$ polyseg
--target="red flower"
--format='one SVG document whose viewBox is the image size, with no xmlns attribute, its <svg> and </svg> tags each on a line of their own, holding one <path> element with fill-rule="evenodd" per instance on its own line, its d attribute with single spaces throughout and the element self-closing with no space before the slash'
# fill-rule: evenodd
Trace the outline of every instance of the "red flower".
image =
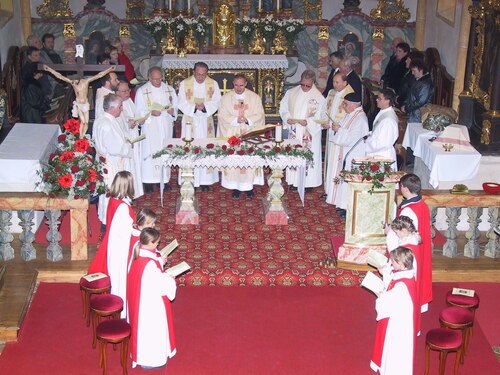
<svg viewBox="0 0 500 375">
<path fill-rule="evenodd" d="M 107 168 L 103 168 L 103 173 L 105 174 L 109 173 L 108 172 Z"/>
<path fill-rule="evenodd" d="M 78 195 L 74 195 L 74 198 L 75 200 L 80 198 L 80 196 Z"/>
<path fill-rule="evenodd" d="M 295 148 L 302 148 L 302 145 L 298 144 L 297 145 L 296 143 Z"/>
<path fill-rule="evenodd" d="M 88 186 L 88 190 L 93 191 L 96 189 L 96 183 L 90 183 Z"/>
<path fill-rule="evenodd" d="M 371 164 L 370 166 L 370 170 L 374 172 L 378 171 L 380 169 L 379 165 L 375 164 Z"/>
<path fill-rule="evenodd" d="M 280 152 L 281 150 L 281 148 L 279 147 L 274 147 L 274 151 L 276 152 Z"/>
<path fill-rule="evenodd" d="M 45 173 L 44 174 L 44 180 L 48 180 L 50 176 L 51 175 L 47 172 Z"/>
<path fill-rule="evenodd" d="M 70 174 L 64 174 L 66 175 L 59 176 L 57 180 L 60 186 L 64 188 L 67 188 L 71 186 L 73 179 L 72 175 Z"/>
<path fill-rule="evenodd" d="M 285 147 L 285 151 L 287 152 L 291 152 L 292 149 L 289 145 Z"/>
<path fill-rule="evenodd" d="M 56 156 L 56 154 L 55 153 L 51 153 L 49 156 L 49 160 L 51 160 L 55 158 Z"/>
<path fill-rule="evenodd" d="M 74 146 L 75 151 L 80 152 L 86 152 L 90 146 L 89 142 L 85 139 L 79 139 L 75 141 Z"/>
<path fill-rule="evenodd" d="M 359 167 L 359 168 L 361 171 L 365 169 L 365 167 L 362 163 Z"/>
<path fill-rule="evenodd" d="M 228 149 L 228 154 L 230 155 L 234 154 L 235 150 L 231 148 L 232 149 Z"/>
<path fill-rule="evenodd" d="M 225 151 L 226 149 L 227 151 L 227 146 L 226 145 L 222 145 L 221 148 L 221 149 Z"/>
<path fill-rule="evenodd" d="M 230 146 L 235 147 L 240 145 L 241 143 L 241 139 L 235 136 L 231 136 L 228 140 L 227 142 Z"/>
<path fill-rule="evenodd" d="M 264 145 L 265 150 L 266 149 L 270 149 L 271 147 L 268 145 Z"/>
<path fill-rule="evenodd" d="M 367 181 L 371 181 L 372 179 L 372 177 L 370 176 L 366 176 L 365 179 Z"/>
<path fill-rule="evenodd" d="M 62 134 L 58 136 L 58 141 L 60 142 L 64 142 L 66 139 L 66 134 Z"/>
<path fill-rule="evenodd" d="M 62 152 L 59 158 L 60 161 L 63 162 L 69 162 L 73 161 L 75 156 L 73 152 L 69 151 L 66 151 Z"/>
<path fill-rule="evenodd" d="M 61 167 L 57 166 L 54 168 L 55 173 L 56 172 L 57 173 L 61 172 Z"/>
<path fill-rule="evenodd" d="M 88 180 L 91 181 L 95 181 L 97 177 L 97 172 L 93 169 L 89 169 L 88 172 Z"/>
<path fill-rule="evenodd" d="M 245 154 L 245 151 L 242 149 L 241 149 L 237 151 L 237 154 L 241 156 Z"/>
<path fill-rule="evenodd" d="M 195 155 L 196 154 L 200 153 L 200 148 L 196 147 L 194 150 Z"/>
<path fill-rule="evenodd" d="M 247 148 L 249 149 L 247 150 L 248 154 L 252 154 L 254 152 L 254 148 L 253 147 L 249 147 L 251 148 Z"/>
<path fill-rule="evenodd" d="M 76 135 L 80 134 L 79 133 L 80 127 L 80 121 L 76 119 L 69 119 L 63 126 L 67 131 Z"/>
<path fill-rule="evenodd" d="M 105 161 L 106 163 L 106 159 L 102 156 L 101 157 L 100 155 L 99 160 L 104 163 Z"/>
<path fill-rule="evenodd" d="M 76 173 L 80 171 L 80 167 L 79 169 L 78 165 L 72 165 L 70 169 L 71 169 L 71 172 Z"/>
<path fill-rule="evenodd" d="M 190 148 L 188 147 L 184 147 L 184 150 L 186 153 L 190 151 Z"/>
<path fill-rule="evenodd" d="M 167 148 L 173 148 L 173 146 L 174 145 L 171 144 L 167 145 Z"/>
<path fill-rule="evenodd" d="M 384 182 L 384 177 L 380 177 L 379 176 L 378 181 L 383 182 Z"/>
<path fill-rule="evenodd" d="M 81 180 L 77 180 L 75 184 L 76 186 L 80 187 L 85 185 L 85 181 Z"/>
<path fill-rule="evenodd" d="M 214 144 L 210 143 L 206 145 L 206 148 L 209 149 L 213 149 L 214 148 Z"/>
</svg>

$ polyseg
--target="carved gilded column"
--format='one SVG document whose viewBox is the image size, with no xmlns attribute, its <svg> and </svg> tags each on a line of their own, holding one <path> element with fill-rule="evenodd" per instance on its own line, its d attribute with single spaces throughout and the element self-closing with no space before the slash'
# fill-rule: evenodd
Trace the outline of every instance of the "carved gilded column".
<svg viewBox="0 0 500 375">
<path fill-rule="evenodd" d="M 24 43 L 30 34 L 32 34 L 31 15 L 31 11 L 30 0 L 21 0 L 20 5 L 21 15 L 21 19 L 22 37 Z"/>
<path fill-rule="evenodd" d="M 462 14 L 460 26 L 460 33 L 457 51 L 457 62 L 455 78 L 455 82 L 453 96 L 453 102 L 452 106 L 458 113 L 459 101 L 460 103 L 459 95 L 461 95 L 464 90 L 464 86 L 466 74 L 467 56 L 469 45 L 468 46 L 471 21 L 471 17 L 468 8 L 472 3 L 471 0 L 465 0 L 462 9 Z"/>
<path fill-rule="evenodd" d="M 373 80 L 379 81 L 382 75 L 383 48 L 384 34 L 384 27 L 374 27 L 372 38 L 373 41 L 372 46 L 372 52 L 371 56 L 372 68 L 371 76 Z"/>
<path fill-rule="evenodd" d="M 76 63 L 75 53 L 76 35 L 75 29 L 73 23 L 65 23 L 63 31 L 64 41 L 64 63 L 68 64 L 72 64 Z"/>
<path fill-rule="evenodd" d="M 424 50 L 425 42 L 425 24 L 426 14 L 427 0 L 418 0 L 417 5 L 416 23 L 415 30 L 415 43 L 414 47 L 420 50 Z"/>
<path fill-rule="evenodd" d="M 318 35 L 318 65 L 317 86 L 323 89 L 326 85 L 326 80 L 328 79 L 329 71 L 328 73 L 329 61 L 329 51 L 328 42 L 330 35 L 328 26 L 319 26 Z"/>
</svg>

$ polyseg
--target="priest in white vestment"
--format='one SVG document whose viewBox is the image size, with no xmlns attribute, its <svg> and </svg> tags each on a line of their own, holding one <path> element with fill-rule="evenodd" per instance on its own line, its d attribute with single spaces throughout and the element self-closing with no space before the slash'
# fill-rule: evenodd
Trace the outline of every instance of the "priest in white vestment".
<svg viewBox="0 0 500 375">
<path fill-rule="evenodd" d="M 143 125 L 144 121 L 140 123 L 134 119 L 136 118 L 136 108 L 134 103 L 130 97 L 130 93 L 131 91 L 128 82 L 122 81 L 117 85 L 116 93 L 122 100 L 122 109 L 121 118 L 125 133 L 128 134 L 128 139 L 134 140 L 132 139 L 139 137 L 139 125 Z M 131 170 L 134 180 L 134 184 L 135 198 L 138 198 L 144 195 L 144 191 L 142 182 L 141 167 L 141 145 L 142 141 L 132 144 L 133 152 L 133 164 Z"/>
<path fill-rule="evenodd" d="M 287 91 L 280 103 L 280 107 L 279 112 L 285 128 L 289 130 L 289 138 L 301 140 L 304 147 L 308 147 L 313 153 L 313 164 L 308 167 L 305 179 L 305 188 L 311 188 L 320 186 L 322 182 L 322 148 L 321 144 L 322 126 L 315 119 L 316 113 L 326 100 L 315 85 L 315 73 L 310 70 L 305 70 L 301 76 L 300 85 Z M 299 171 L 294 169 L 287 168 L 286 175 L 286 182 L 296 188 L 299 184 Z"/>
<path fill-rule="evenodd" d="M 96 119 L 104 114 L 103 101 L 105 96 L 111 93 L 115 93 L 117 86 L 119 82 L 116 72 L 110 72 L 101 78 L 101 82 L 102 86 L 96 90 L 96 94 L 94 110 L 95 110 L 95 119 Z"/>
<path fill-rule="evenodd" d="M 394 147 L 399 135 L 398 122 L 398 118 L 393 107 L 395 97 L 395 93 L 390 89 L 384 89 L 378 94 L 377 101 L 377 105 L 380 111 L 374 120 L 372 133 L 366 142 L 366 155 L 379 157 L 394 160 L 394 163 L 390 166 L 393 171 L 397 171 L 396 152 Z"/>
<path fill-rule="evenodd" d="M 203 62 L 197 62 L 194 67 L 194 74 L 180 83 L 178 95 L 179 95 L 179 109 L 183 112 L 181 137 L 184 137 L 186 133 L 186 123 L 190 123 L 192 127 L 192 138 L 210 138 L 215 137 L 214 121 L 212 117 L 218 108 L 221 97 L 220 89 L 217 82 L 208 76 L 208 65 Z M 201 185 L 203 190 L 208 191 L 209 186 L 219 181 L 219 172 L 208 168 L 195 168 L 194 173 L 194 187 L 200 187 Z M 179 175 L 179 183 L 183 183 L 182 182 Z"/>
<path fill-rule="evenodd" d="M 353 91 L 345 96 L 342 106 L 347 114 L 340 123 L 334 122 L 332 128 L 335 133 L 332 141 L 338 151 L 338 158 L 332 162 L 336 164 L 334 168 L 337 172 L 336 178 L 342 169 L 345 160 L 345 170 L 352 170 L 352 160 L 360 157 L 364 157 L 365 153 L 365 142 L 361 139 L 369 133 L 368 119 L 361 105 L 361 96 Z M 328 189 L 326 202 L 334 205 L 339 209 L 345 210 L 347 208 L 348 192 L 348 183 L 342 182 L 337 184 L 332 181 Z"/>
<path fill-rule="evenodd" d="M 104 177 L 104 181 L 107 187 L 111 187 L 112 182 L 116 174 L 121 171 L 131 171 L 133 153 L 131 144 L 127 141 L 129 135 L 125 132 L 120 120 L 120 116 L 122 111 L 122 102 L 121 98 L 114 94 L 108 94 L 104 99 L 103 105 L 104 113 L 102 116 L 95 120 L 92 134 L 95 144 L 97 155 L 106 158 L 105 166 L 108 172 Z M 105 193 L 99 197 L 98 215 L 101 222 L 106 225 L 106 216 L 108 200 Z"/>
<path fill-rule="evenodd" d="M 169 139 L 173 139 L 173 124 L 177 117 L 178 107 L 178 101 L 177 96 L 173 87 L 162 82 L 163 76 L 162 68 L 157 67 L 151 67 L 148 73 L 148 82 L 137 89 L 135 97 L 136 114 L 141 117 L 149 114 L 149 116 L 142 126 L 141 133 L 147 137 L 141 143 L 141 167 L 142 181 L 145 185 L 145 192 L 151 192 L 152 188 L 151 184 L 158 184 L 162 182 L 166 183 L 165 188 L 169 191 L 170 167 L 165 167 L 162 169 L 162 158 L 153 158 L 152 155 L 166 147 Z M 162 177 L 162 170 L 165 171 Z"/>
<path fill-rule="evenodd" d="M 332 128 L 333 122 L 340 123 L 346 115 L 342 104 L 346 95 L 354 91 L 348 83 L 346 77 L 340 73 L 336 73 L 333 78 L 333 89 L 329 91 L 326 100 L 317 115 L 320 122 L 325 123 L 324 128 L 327 129 L 326 146 L 323 177 L 324 179 L 324 187 L 325 195 L 321 197 L 326 199 L 334 179 L 337 175 L 339 171 L 335 170 L 338 164 L 334 161 L 338 159 L 339 149 L 334 145 L 333 138 L 335 133 Z"/>
<path fill-rule="evenodd" d="M 217 136 L 227 138 L 234 136 L 239 136 L 249 131 L 264 127 L 265 123 L 265 115 L 262 100 L 257 94 L 246 88 L 247 84 L 247 80 L 245 76 L 237 74 L 233 80 L 233 85 L 234 89 L 223 95 L 220 102 L 218 113 L 218 123 Z M 264 185 L 264 180 L 262 168 L 249 169 L 227 168 L 222 171 L 221 185 L 225 188 L 233 190 L 232 197 L 237 199 L 241 192 L 246 190 L 248 198 L 253 196 L 253 185 Z"/>
</svg>

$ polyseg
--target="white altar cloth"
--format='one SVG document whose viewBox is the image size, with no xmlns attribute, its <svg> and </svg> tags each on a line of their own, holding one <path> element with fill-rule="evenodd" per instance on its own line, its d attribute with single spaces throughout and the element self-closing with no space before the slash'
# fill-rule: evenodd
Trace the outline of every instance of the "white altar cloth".
<svg viewBox="0 0 500 375">
<path fill-rule="evenodd" d="M 428 182 L 434 188 L 439 188 L 441 182 L 448 182 L 461 183 L 467 180 L 473 179 L 477 174 L 481 160 L 481 155 L 476 149 L 468 150 L 453 150 L 447 153 L 443 148 L 432 147 L 432 142 L 428 141 L 437 133 L 423 129 L 421 124 L 414 123 L 410 123 L 407 128 L 403 142 L 403 146 L 412 148 L 414 152 L 415 160 L 414 172 L 425 182 L 427 176 L 421 176 L 418 171 L 422 169 L 420 163 L 423 163 L 429 171 Z"/>
<path fill-rule="evenodd" d="M 195 63 L 201 61 L 205 62 L 210 69 L 288 69 L 288 61 L 285 55 L 257 55 L 227 54 L 223 55 L 211 54 L 188 54 L 184 57 L 180 57 L 175 54 L 168 54 L 163 56 L 162 69 L 192 69 Z"/>
<path fill-rule="evenodd" d="M 51 124 L 38 124 L 16 123 L 0 146 L 0 192 L 30 192 L 39 191 L 35 183 L 40 180 L 37 171 L 41 169 L 41 162 L 48 160 L 49 154 L 55 150 L 57 146 L 57 138 L 60 133 L 59 126 Z"/>
</svg>

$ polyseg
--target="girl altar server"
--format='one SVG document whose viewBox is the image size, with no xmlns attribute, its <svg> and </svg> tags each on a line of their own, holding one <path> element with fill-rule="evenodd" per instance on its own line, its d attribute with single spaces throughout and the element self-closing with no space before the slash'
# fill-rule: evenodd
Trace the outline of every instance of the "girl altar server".
<svg viewBox="0 0 500 375">
<path fill-rule="evenodd" d="M 416 288 L 413 267 L 413 253 L 409 248 L 398 247 L 390 253 L 391 262 L 387 266 L 391 272 L 384 272 L 384 279 L 389 278 L 388 285 L 376 300 L 377 322 L 374 347 L 370 366 L 374 371 L 384 375 L 409 375 L 413 374 L 416 332 L 415 327 Z"/>
<path fill-rule="evenodd" d="M 128 291 L 128 318 L 131 328 L 130 350 L 134 368 L 138 365 L 145 369 L 165 366 L 167 359 L 175 355 L 176 349 L 173 325 L 171 303 L 176 294 L 176 283 L 175 278 L 163 272 L 164 262 L 157 254 L 157 248 L 160 238 L 159 232 L 153 228 L 144 228 L 141 233 L 137 260 L 133 260 L 128 277 L 129 286 Z"/>
<path fill-rule="evenodd" d="M 137 246 L 140 241 L 140 235 L 141 231 L 145 228 L 155 228 L 157 217 L 156 213 L 150 209 L 144 207 L 137 216 L 136 222 L 133 226 L 130 244 L 128 259 L 128 270 L 130 270 L 131 262 L 136 259 L 138 255 L 135 249 L 140 249 Z"/>
<path fill-rule="evenodd" d="M 128 250 L 130 246 L 130 240 L 136 216 L 130 204 L 134 196 L 134 184 L 132 174 L 127 171 L 120 171 L 115 175 L 109 192 L 110 196 L 107 212 L 107 224 L 105 234 L 94 259 L 89 268 L 88 273 L 92 273 L 101 272 L 109 275 L 111 283 L 111 293 L 122 298 L 125 306 L 126 296 Z M 126 317 L 126 310 L 124 309 L 121 314 L 122 319 Z"/>
</svg>

